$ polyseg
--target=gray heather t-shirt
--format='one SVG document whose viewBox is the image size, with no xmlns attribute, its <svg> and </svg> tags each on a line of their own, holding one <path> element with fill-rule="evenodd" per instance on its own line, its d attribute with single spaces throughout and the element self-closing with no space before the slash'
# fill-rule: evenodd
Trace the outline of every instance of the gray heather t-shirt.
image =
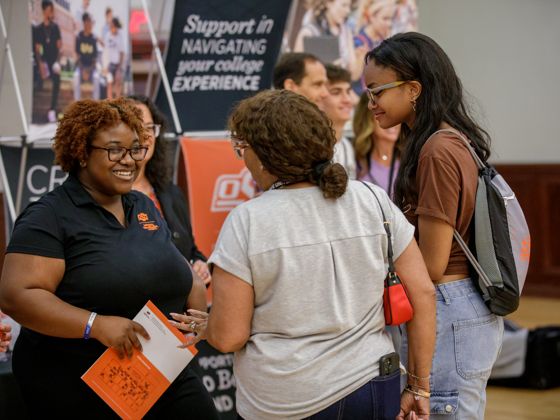
<svg viewBox="0 0 560 420">
<path fill-rule="evenodd" d="M 385 332 L 382 298 L 384 279 L 387 271 L 386 248 L 387 241 L 378 204 L 368 189 L 358 181 L 350 181 L 346 193 L 337 200 L 325 199 L 317 187 L 272 190 L 235 208 L 226 219 L 214 251 L 209 261 L 252 285 L 255 293 L 255 304 L 250 337 L 244 348 L 235 354 L 234 371 L 237 381 L 237 411 L 244 419 L 301 419 L 320 411 L 358 388 L 378 374 L 378 358 L 393 351 L 392 341 Z M 399 256 L 413 238 L 414 228 L 391 202 L 383 190 L 370 184 L 383 204 L 385 212 L 391 222 L 395 259 Z"/>
</svg>

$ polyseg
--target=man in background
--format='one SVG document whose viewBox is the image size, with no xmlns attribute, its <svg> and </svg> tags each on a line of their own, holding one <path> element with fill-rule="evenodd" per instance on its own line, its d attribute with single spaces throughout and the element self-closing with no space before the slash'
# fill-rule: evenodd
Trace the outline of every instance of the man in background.
<svg viewBox="0 0 560 420">
<path fill-rule="evenodd" d="M 84 13 L 82 20 L 84 29 L 77 34 L 75 49 L 78 58 L 77 60 L 73 78 L 74 100 L 80 100 L 81 96 L 81 90 L 82 84 L 88 82 L 93 84 L 93 99 L 99 99 L 99 76 L 96 68 L 98 51 L 97 48 L 97 38 L 92 34 L 93 22 L 89 13 Z"/>
<path fill-rule="evenodd" d="M 325 67 L 319 59 L 313 55 L 308 53 L 286 53 L 280 57 L 273 71 L 273 85 L 275 89 L 286 89 L 302 95 L 306 97 L 320 107 L 324 98 L 328 95 L 327 88 L 327 76 Z"/>
<path fill-rule="evenodd" d="M 43 22 L 36 27 L 34 31 L 34 50 L 41 81 L 40 86 L 42 88 L 42 81 L 50 78 L 52 82 L 52 89 L 51 102 L 47 117 L 49 122 L 56 122 L 56 110 L 60 86 L 60 76 L 61 68 L 58 61 L 60 52 L 62 45 L 61 35 L 59 27 L 54 21 L 54 6 L 52 1 L 48 0 L 44 0 L 41 4 L 43 15 Z"/>
<path fill-rule="evenodd" d="M 343 68 L 332 64 L 326 64 L 327 84 L 327 94 L 322 100 L 320 107 L 327 115 L 331 119 L 336 136 L 337 141 L 333 161 L 341 164 L 346 170 L 350 179 L 357 179 L 356 160 L 353 146 L 349 139 L 344 136 L 344 128 L 347 123 L 352 117 L 354 101 L 353 100 L 353 93 L 351 85 L 351 76 L 350 72 Z"/>
<path fill-rule="evenodd" d="M 82 0 L 82 4 L 75 10 L 74 15 L 74 32 L 77 36 L 84 28 L 83 19 L 83 15 L 87 13 L 89 13 L 90 0 Z"/>
</svg>

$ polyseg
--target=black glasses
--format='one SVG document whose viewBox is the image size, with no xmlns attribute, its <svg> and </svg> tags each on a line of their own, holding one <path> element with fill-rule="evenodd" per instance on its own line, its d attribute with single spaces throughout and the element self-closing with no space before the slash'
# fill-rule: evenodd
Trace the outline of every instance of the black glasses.
<svg viewBox="0 0 560 420">
<path fill-rule="evenodd" d="M 148 133 L 153 135 L 154 138 L 157 138 L 160 133 L 161 128 L 161 124 L 155 124 L 151 123 L 153 124 L 148 124 L 144 125 L 144 129 L 148 131 Z"/>
<path fill-rule="evenodd" d="M 145 157 L 149 147 L 143 146 L 136 146 L 131 148 L 119 147 L 99 147 L 91 145 L 90 147 L 91 149 L 106 150 L 107 152 L 109 161 L 118 162 L 125 158 L 126 154 L 129 153 L 132 159 L 136 161 L 142 161 Z"/>
</svg>

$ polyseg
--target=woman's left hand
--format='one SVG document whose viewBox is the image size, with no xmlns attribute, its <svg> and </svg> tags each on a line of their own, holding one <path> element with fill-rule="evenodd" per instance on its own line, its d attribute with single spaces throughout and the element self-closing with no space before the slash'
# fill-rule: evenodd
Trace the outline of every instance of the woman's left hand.
<svg viewBox="0 0 560 420">
<path fill-rule="evenodd" d="M 187 336 L 187 344 L 180 346 L 184 348 L 194 344 L 202 340 L 206 339 L 206 332 L 209 314 L 205 312 L 192 309 L 188 309 L 187 314 L 169 313 L 174 320 L 170 320 L 170 323 L 181 331 L 194 334 Z"/>
<path fill-rule="evenodd" d="M 192 267 L 195 272 L 203 281 L 206 286 L 211 280 L 211 276 L 207 263 L 201 260 L 196 260 L 192 265 Z"/>
</svg>

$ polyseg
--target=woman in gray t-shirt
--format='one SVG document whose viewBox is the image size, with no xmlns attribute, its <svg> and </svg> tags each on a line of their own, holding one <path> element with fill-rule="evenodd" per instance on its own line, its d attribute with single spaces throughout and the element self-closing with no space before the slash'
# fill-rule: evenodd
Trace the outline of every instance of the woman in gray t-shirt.
<svg viewBox="0 0 560 420">
<path fill-rule="evenodd" d="M 413 411 L 418 414 L 428 413 L 429 392 L 422 396 L 406 393 L 400 396 L 399 369 L 380 376 L 379 358 L 395 350 L 384 329 L 383 302 L 383 282 L 387 272 L 386 263 L 387 241 L 379 205 L 366 187 L 357 181 L 349 181 L 344 168 L 332 161 L 335 138 L 331 125 L 324 113 L 301 95 L 282 90 L 263 92 L 240 103 L 230 118 L 233 149 L 244 161 L 263 193 L 258 197 L 240 205 L 229 214 L 209 262 L 214 265 L 214 301 L 208 325 L 208 341 L 220 351 L 235 352 L 234 371 L 237 382 L 237 412 L 244 419 L 300 419 L 309 417 L 327 419 L 343 410 L 345 418 L 364 419 L 404 416 Z M 429 375 L 434 344 L 435 314 L 434 290 L 413 236 L 414 229 L 381 189 L 371 185 L 382 204 L 391 224 L 396 268 L 408 289 L 415 315 L 408 325 L 412 375 L 422 378 Z"/>
</svg>

